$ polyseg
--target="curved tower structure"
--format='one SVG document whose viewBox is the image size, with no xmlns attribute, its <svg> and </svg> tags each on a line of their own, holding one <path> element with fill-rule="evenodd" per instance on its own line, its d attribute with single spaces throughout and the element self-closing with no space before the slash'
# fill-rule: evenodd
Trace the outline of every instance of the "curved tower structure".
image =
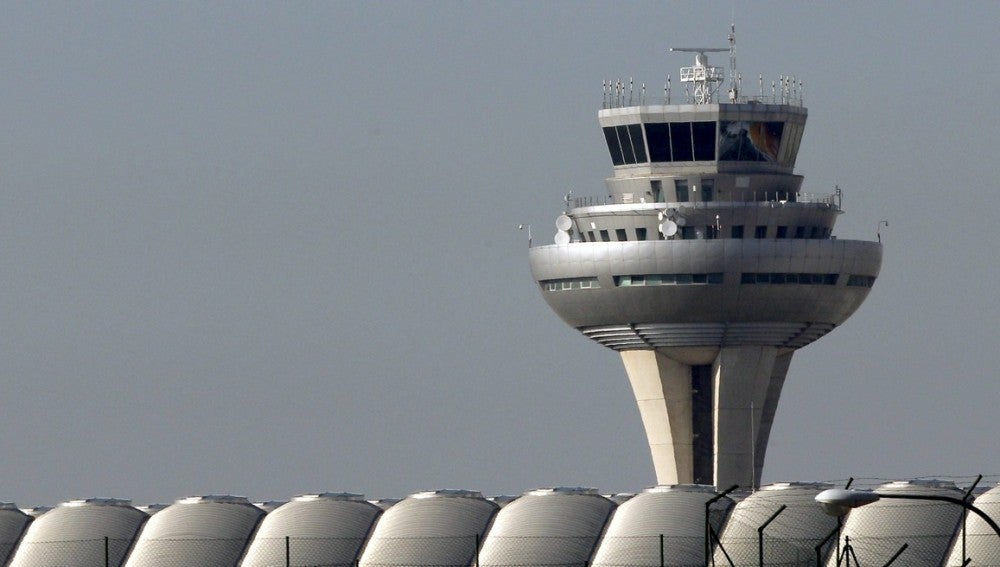
<svg viewBox="0 0 1000 567">
<path fill-rule="evenodd" d="M 614 169 L 605 194 L 596 198 L 566 196 L 566 210 L 558 217 L 555 244 L 529 247 L 531 269 L 548 304 L 568 324 L 595 341 L 620 353 L 637 399 L 659 484 L 695 483 L 747 487 L 758 485 L 771 425 L 793 352 L 838 327 L 863 303 L 880 271 L 881 243 L 838 239 L 831 233 L 841 209 L 839 195 L 818 195 L 801 192 L 803 177 L 792 172 L 808 114 L 801 102 L 801 86 L 787 77 L 752 96 L 745 96 L 735 69 L 734 35 L 728 49 L 686 48 L 673 50 L 695 53 L 695 65 L 681 68 L 680 79 L 688 95 L 679 103 L 672 102 L 669 84 L 657 101 L 630 82 L 605 83 L 604 104 L 598 115 Z M 708 64 L 706 52 L 730 51 L 730 82 L 723 90 L 724 69 Z"/>
</svg>

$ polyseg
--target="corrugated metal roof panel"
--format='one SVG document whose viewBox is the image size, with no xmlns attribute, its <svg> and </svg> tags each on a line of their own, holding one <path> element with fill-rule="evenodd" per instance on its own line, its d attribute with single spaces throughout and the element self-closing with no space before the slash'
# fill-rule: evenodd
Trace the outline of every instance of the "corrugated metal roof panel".
<svg viewBox="0 0 1000 567">
<path fill-rule="evenodd" d="M 358 495 L 328 494 L 300 496 L 269 513 L 262 522 L 241 564 L 245 567 L 284 565 L 286 549 L 286 536 L 289 556 L 293 565 L 353 565 L 359 554 L 382 509 L 375 505 L 365 501 Z"/>
<path fill-rule="evenodd" d="M 468 566 L 475 556 L 476 544 L 480 541 L 498 508 L 496 504 L 485 499 L 477 492 L 459 491 L 418 492 L 387 509 L 378 521 L 360 561 L 360 567 L 409 566 Z"/>
<path fill-rule="evenodd" d="M 908 547 L 898 559 L 898 564 L 914 567 L 936 567 L 943 564 L 957 534 L 963 509 L 959 506 L 948 502 L 883 498 L 876 502 L 852 510 L 844 524 L 843 535 L 849 537 L 858 560 L 864 564 L 884 565 L 905 543 Z M 964 493 L 948 481 L 900 481 L 884 484 L 875 491 L 880 494 L 911 495 L 936 495 L 962 498 Z M 829 557 L 827 565 L 836 565 L 835 557 Z"/>
<path fill-rule="evenodd" d="M 757 565 L 759 549 L 758 529 L 783 506 L 788 506 L 764 530 L 764 556 L 766 565 L 816 565 L 816 547 L 836 526 L 836 518 L 827 515 L 814 499 L 818 493 L 832 487 L 826 484 L 810 483 L 776 483 L 762 488 L 737 503 L 724 527 L 721 537 L 722 546 L 737 565 Z M 716 549 L 715 562 L 725 561 L 721 552 Z"/>
<path fill-rule="evenodd" d="M 704 563 L 705 504 L 717 494 L 713 487 L 701 485 L 657 486 L 633 497 L 618 507 L 599 545 L 593 562 L 593 566 L 646 565 L 659 565 L 661 554 L 661 534 L 663 559 L 666 565 L 698 565 Z M 725 498 L 712 507 L 710 519 L 717 533 L 733 505 L 731 499 Z"/>
<path fill-rule="evenodd" d="M 245 498 L 228 496 L 204 496 L 181 499 L 152 516 L 140 535 L 126 565 L 130 567 L 159 567 L 165 565 L 184 565 L 188 567 L 220 567 L 237 564 L 243 553 L 253 532 L 264 512 L 251 504 Z"/>
<path fill-rule="evenodd" d="M 63 567 L 103 565 L 105 561 L 105 537 L 108 538 L 108 557 L 112 566 L 121 564 L 141 527 L 148 517 L 125 500 L 103 499 L 69 501 L 44 513 L 31 523 L 15 553 L 11 567 Z"/>
<path fill-rule="evenodd" d="M 33 517 L 23 512 L 15 505 L 11 503 L 0 503 L 0 565 L 5 565 L 12 555 L 16 545 L 24 534 Z"/>
<path fill-rule="evenodd" d="M 986 565 L 989 560 L 1000 564 L 1000 539 L 992 528 L 976 513 L 967 513 L 965 532 L 966 558 L 973 558 L 972 565 Z M 1000 486 L 997 486 L 976 497 L 973 504 L 996 522 L 1000 522 Z M 961 540 L 957 539 L 953 544 L 948 566 L 963 566 Z"/>
<path fill-rule="evenodd" d="M 504 507 L 499 513 L 483 545 L 480 555 L 480 565 L 558 565 L 583 564 L 590 561 L 597 542 L 616 504 L 612 501 L 600 495 L 594 489 L 564 488 L 531 491 Z"/>
</svg>

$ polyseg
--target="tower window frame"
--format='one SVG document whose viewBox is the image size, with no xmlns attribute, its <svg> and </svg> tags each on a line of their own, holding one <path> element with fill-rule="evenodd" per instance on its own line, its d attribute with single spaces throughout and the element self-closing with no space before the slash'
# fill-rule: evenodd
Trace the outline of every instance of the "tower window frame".
<svg viewBox="0 0 1000 567">
<path fill-rule="evenodd" d="M 714 188 L 714 179 L 703 179 L 701 182 L 701 201 L 705 202 L 709 202 L 714 201 L 715 197 Z"/>
<path fill-rule="evenodd" d="M 674 179 L 675 193 L 675 198 L 676 202 L 689 202 L 690 197 L 688 181 L 685 179 Z"/>
</svg>

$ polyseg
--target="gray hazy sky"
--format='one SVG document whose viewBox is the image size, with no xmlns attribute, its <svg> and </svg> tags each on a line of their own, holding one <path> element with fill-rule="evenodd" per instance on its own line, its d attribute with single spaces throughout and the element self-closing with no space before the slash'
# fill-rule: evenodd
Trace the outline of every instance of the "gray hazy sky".
<svg viewBox="0 0 1000 567">
<path fill-rule="evenodd" d="M 633 77 L 656 93 L 690 56 L 666 53 L 669 46 L 724 45 L 730 19 L 736 16 L 739 70 L 747 77 L 793 74 L 804 82 L 809 121 L 796 168 L 810 193 L 846 192 L 836 235 L 874 240 L 878 220 L 887 219 L 883 272 L 864 307 L 844 326 L 795 355 L 768 450 L 764 481 L 1000 474 L 998 300 L 997 165 L 1000 77 L 996 70 L 1000 3 L 802 3 L 551 2 L 125 3 L 16 2 L 4 4 L 0 32 L 0 499 L 32 506 L 101 495 L 167 503 L 188 494 L 228 493 L 275 500 L 310 491 L 352 491 L 383 498 L 434 488 L 469 488 L 495 495 L 554 485 L 587 485 L 609 492 L 639 490 L 655 481 L 641 424 L 619 357 L 568 328 L 547 308 L 530 276 L 522 223 L 531 223 L 537 242 L 550 242 L 563 194 L 600 195 L 612 167 L 597 122 L 602 80 Z"/>
</svg>

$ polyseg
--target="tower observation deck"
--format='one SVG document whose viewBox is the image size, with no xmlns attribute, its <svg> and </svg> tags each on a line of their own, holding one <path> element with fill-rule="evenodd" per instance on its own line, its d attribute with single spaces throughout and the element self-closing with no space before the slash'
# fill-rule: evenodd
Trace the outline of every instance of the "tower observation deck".
<svg viewBox="0 0 1000 567">
<path fill-rule="evenodd" d="M 605 82 L 604 104 L 598 116 L 614 170 L 600 198 L 566 196 L 566 208 L 556 221 L 555 244 L 529 247 L 531 269 L 546 302 L 568 324 L 591 339 L 619 353 L 636 396 L 659 484 L 758 485 L 777 404 L 793 353 L 838 327 L 863 303 L 880 272 L 882 249 L 878 242 L 837 239 L 832 230 L 841 212 L 839 194 L 817 195 L 801 191 L 803 178 L 793 171 L 808 112 L 801 102 L 801 85 L 786 76 L 752 97 L 744 96 L 735 66 L 735 39 L 731 33 L 728 89 L 724 80 L 725 70 L 708 64 L 709 48 L 674 49 L 695 54 L 695 66 L 682 68 L 680 78 L 689 95 L 675 104 L 669 84 L 655 101 L 631 84 Z"/>
</svg>

